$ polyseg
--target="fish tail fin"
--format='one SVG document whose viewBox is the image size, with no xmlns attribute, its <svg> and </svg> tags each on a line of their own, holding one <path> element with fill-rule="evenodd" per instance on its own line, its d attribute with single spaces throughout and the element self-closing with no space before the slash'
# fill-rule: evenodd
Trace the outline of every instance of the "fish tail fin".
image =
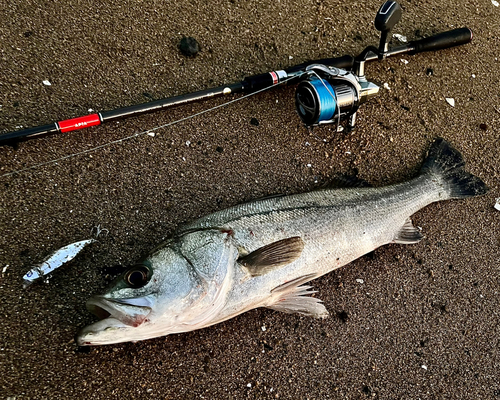
<svg viewBox="0 0 500 400">
<path fill-rule="evenodd" d="M 485 194 L 488 190 L 487 185 L 479 178 L 464 170 L 465 162 L 459 151 L 452 147 L 448 142 L 441 138 L 437 138 L 431 146 L 426 159 L 421 169 L 421 174 L 430 175 L 434 179 L 436 176 L 441 178 L 440 180 L 442 187 L 448 198 L 461 199 Z"/>
</svg>

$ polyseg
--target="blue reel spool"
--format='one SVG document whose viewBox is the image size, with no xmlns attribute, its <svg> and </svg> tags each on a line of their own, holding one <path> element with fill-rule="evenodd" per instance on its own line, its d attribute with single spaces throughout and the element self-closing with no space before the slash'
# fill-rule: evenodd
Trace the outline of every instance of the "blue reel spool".
<svg viewBox="0 0 500 400">
<path fill-rule="evenodd" d="M 328 81 L 315 77 L 310 78 L 301 82 L 298 86 L 295 94 L 297 111 L 303 122 L 307 125 L 315 125 L 325 121 L 331 121 L 334 116 L 337 109 L 337 104 L 335 91 Z"/>
</svg>

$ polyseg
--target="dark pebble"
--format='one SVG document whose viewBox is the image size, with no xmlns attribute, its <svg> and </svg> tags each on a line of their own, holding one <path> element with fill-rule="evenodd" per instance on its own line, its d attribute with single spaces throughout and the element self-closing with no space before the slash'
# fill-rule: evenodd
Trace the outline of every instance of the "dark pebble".
<svg viewBox="0 0 500 400">
<path fill-rule="evenodd" d="M 348 315 L 346 311 L 344 310 L 342 311 L 337 313 L 337 317 L 343 322 L 346 322 L 348 319 Z"/>
<path fill-rule="evenodd" d="M 25 249 L 26 250 L 22 250 L 19 254 L 20 257 L 27 257 L 29 254 L 29 250 Z"/>
<path fill-rule="evenodd" d="M 430 76 L 434 74 L 434 72 L 432 68 L 427 68 L 426 73 L 426 74 Z"/>
<path fill-rule="evenodd" d="M 259 126 L 259 122 L 256 118 L 251 118 L 250 123 L 250 124 L 255 126 Z"/>
<path fill-rule="evenodd" d="M 486 131 L 488 128 L 486 124 L 485 123 L 481 123 L 480 125 L 480 129 L 483 129 L 481 130 Z"/>
<path fill-rule="evenodd" d="M 447 305 L 445 304 L 443 305 L 441 305 L 440 308 L 441 312 L 445 313 L 449 313 L 449 309 Z"/>
<path fill-rule="evenodd" d="M 217 152 L 222 153 L 224 150 L 222 147 L 218 146 L 216 149 Z"/>
<path fill-rule="evenodd" d="M 187 56 L 188 57 L 192 57 L 196 56 L 201 49 L 200 45 L 197 41 L 197 40 L 191 37 L 183 37 L 180 42 L 179 45 L 179 49 L 183 55 Z"/>
</svg>

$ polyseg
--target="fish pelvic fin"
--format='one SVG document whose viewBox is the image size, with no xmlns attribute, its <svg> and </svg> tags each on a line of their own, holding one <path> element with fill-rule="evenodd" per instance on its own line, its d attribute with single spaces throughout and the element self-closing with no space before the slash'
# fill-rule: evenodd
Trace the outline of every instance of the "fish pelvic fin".
<svg viewBox="0 0 500 400">
<path fill-rule="evenodd" d="M 296 236 L 284 239 L 264 246 L 238 259 L 238 261 L 248 272 L 253 277 L 260 276 L 291 263 L 300 257 L 304 247 L 304 243 L 301 237 Z"/>
<path fill-rule="evenodd" d="M 326 318 L 329 314 L 327 310 L 320 299 L 307 296 L 311 294 L 316 293 L 311 286 L 299 286 L 303 283 L 315 278 L 316 274 L 309 274 L 286 283 L 273 289 L 272 293 L 278 298 L 273 304 L 267 306 L 267 308 L 286 313 L 296 313 L 321 319 Z"/>
<path fill-rule="evenodd" d="M 393 243 L 404 244 L 411 244 L 418 243 L 424 236 L 421 234 L 420 230 L 413 226 L 412 222 L 409 217 L 405 222 L 401 229 L 397 232 L 393 240 Z"/>
<path fill-rule="evenodd" d="M 449 198 L 454 198 L 458 199 L 482 195 L 488 191 L 487 187 L 481 179 L 465 171 L 465 162 L 459 151 L 454 148 L 446 141 L 442 138 L 437 138 L 431 146 L 426 159 L 421 169 L 421 174 L 425 174 L 433 176 L 438 176 L 442 179 L 442 183 L 445 191 Z"/>
</svg>

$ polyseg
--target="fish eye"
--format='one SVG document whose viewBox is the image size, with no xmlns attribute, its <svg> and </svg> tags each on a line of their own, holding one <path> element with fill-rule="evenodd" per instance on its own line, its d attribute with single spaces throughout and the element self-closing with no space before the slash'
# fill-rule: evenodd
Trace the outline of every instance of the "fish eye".
<svg viewBox="0 0 500 400">
<path fill-rule="evenodd" d="M 150 269 L 146 266 L 141 264 L 142 265 L 137 265 L 133 267 L 128 271 L 126 273 L 124 277 L 125 282 L 132 288 L 140 288 L 146 285 L 149 281 L 151 277 L 151 273 Z"/>
</svg>

